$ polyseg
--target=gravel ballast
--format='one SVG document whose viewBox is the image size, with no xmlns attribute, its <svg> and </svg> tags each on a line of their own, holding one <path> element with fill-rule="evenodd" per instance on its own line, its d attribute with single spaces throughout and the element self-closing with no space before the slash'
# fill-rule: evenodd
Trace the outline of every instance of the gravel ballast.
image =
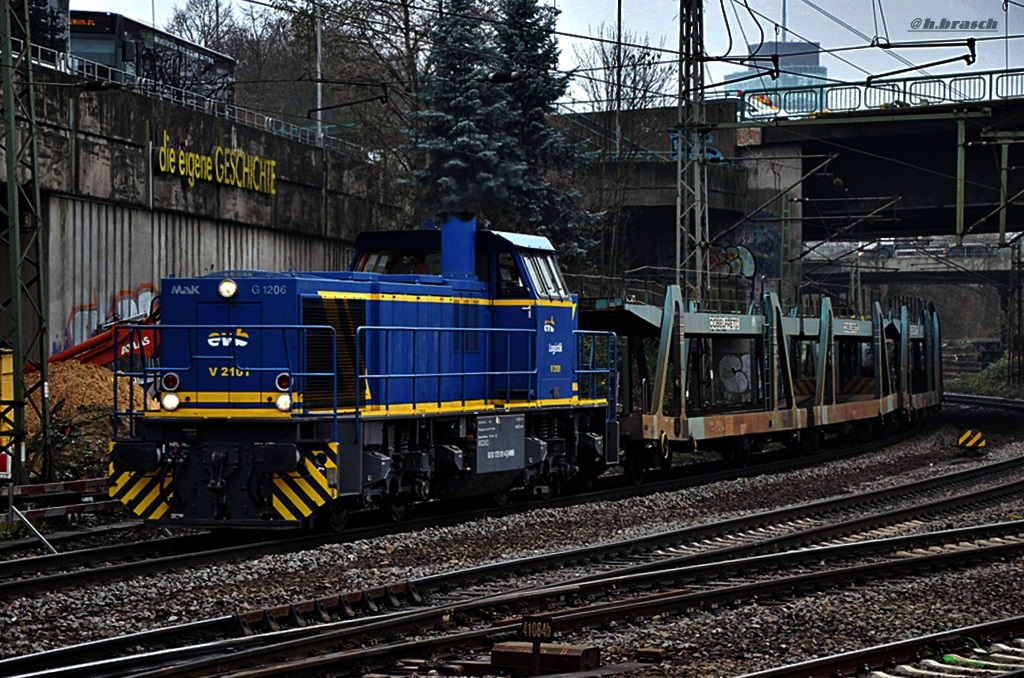
<svg viewBox="0 0 1024 678">
<path fill-rule="evenodd" d="M 877 452 L 809 469 L 716 483 L 679 491 L 564 508 L 539 508 L 524 513 L 417 532 L 151 575 L 0 602 L 0 656 L 7 657 L 143 630 L 372 587 L 495 561 L 623 539 L 943 474 L 965 466 L 1024 455 L 1024 445 L 1007 436 L 991 435 L 988 455 L 980 458 L 963 457 L 956 446 L 957 429 L 948 421 L 911 441 Z M 639 647 L 665 648 L 664 663 L 653 666 L 645 675 L 730 676 L 838 652 L 1019 614 L 1024 600 L 1019 585 L 1021 562 L 1009 562 L 914 578 L 909 577 L 829 594 L 815 594 L 727 609 L 694 611 L 583 631 L 559 641 L 599 645 L 605 663 L 634 660 Z M 1024 503 L 989 508 L 937 524 L 934 529 L 1012 519 L 1024 513 Z"/>
</svg>

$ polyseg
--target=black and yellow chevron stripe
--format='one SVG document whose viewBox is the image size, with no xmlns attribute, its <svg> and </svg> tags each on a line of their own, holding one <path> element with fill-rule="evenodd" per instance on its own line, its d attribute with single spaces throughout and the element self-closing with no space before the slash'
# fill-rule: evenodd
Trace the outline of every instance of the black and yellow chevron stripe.
<svg viewBox="0 0 1024 678">
<path fill-rule="evenodd" d="M 335 443 L 331 443 L 329 452 L 323 461 L 323 470 L 317 465 L 314 456 L 319 451 L 307 451 L 303 453 L 302 468 L 287 474 L 273 474 L 272 508 L 286 521 L 298 521 L 308 517 L 317 509 L 338 496 L 333 481 L 337 474 L 337 449 Z M 111 497 L 120 501 L 135 514 L 144 520 L 157 520 L 164 517 L 171 507 L 173 474 L 166 467 L 145 473 L 131 472 L 115 473 L 112 462 L 109 467 L 111 482 L 109 493 Z"/>
<path fill-rule="evenodd" d="M 986 446 L 986 439 L 981 431 L 973 430 L 968 430 L 960 433 L 958 440 L 958 444 L 960 448 L 982 448 Z"/>
<path fill-rule="evenodd" d="M 846 381 L 843 385 L 840 392 L 844 395 L 874 395 L 874 379 L 871 377 L 853 377 Z"/>
<path fill-rule="evenodd" d="M 317 451 L 303 452 L 302 468 L 285 475 L 275 473 L 272 501 L 273 508 L 284 520 L 295 521 L 308 517 L 317 509 L 338 496 L 329 476 L 333 477 L 337 474 L 336 457 L 336 444 L 330 443 L 331 450 L 321 470 L 317 465 L 313 456 Z"/>
<path fill-rule="evenodd" d="M 803 378 L 794 380 L 793 384 L 794 390 L 794 394 L 798 396 L 807 396 L 814 395 L 816 388 L 816 383 L 814 379 Z"/>
<path fill-rule="evenodd" d="M 170 507 L 172 475 L 164 468 L 141 474 L 130 472 L 115 473 L 113 462 L 109 467 L 109 475 L 112 483 L 109 489 L 109 496 L 120 501 L 130 510 L 141 518 L 148 520 L 157 520 L 164 516 Z"/>
</svg>

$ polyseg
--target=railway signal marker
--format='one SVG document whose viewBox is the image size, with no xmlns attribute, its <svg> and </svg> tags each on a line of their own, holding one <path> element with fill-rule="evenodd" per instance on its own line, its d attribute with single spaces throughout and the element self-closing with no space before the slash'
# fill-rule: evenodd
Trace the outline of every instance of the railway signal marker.
<svg viewBox="0 0 1024 678">
<path fill-rule="evenodd" d="M 0 480 L 10 480 L 12 477 L 12 459 L 10 454 L 6 452 L 0 452 Z"/>
<path fill-rule="evenodd" d="M 986 440 L 982 431 L 968 430 L 960 434 L 958 442 L 961 451 L 966 452 L 972 451 L 980 454 L 986 446 Z"/>
</svg>

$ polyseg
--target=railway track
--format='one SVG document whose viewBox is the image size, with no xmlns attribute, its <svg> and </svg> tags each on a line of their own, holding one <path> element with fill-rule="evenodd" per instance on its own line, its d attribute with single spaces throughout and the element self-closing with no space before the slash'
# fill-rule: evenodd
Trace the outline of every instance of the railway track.
<svg viewBox="0 0 1024 678">
<path fill-rule="evenodd" d="M 830 678 L 834 676 L 865 676 L 871 678 L 882 678 L 910 675 L 963 675 L 1020 677 L 1024 672 L 1024 617 L 1015 617 L 895 642 L 744 675 L 742 678 Z"/>
<path fill-rule="evenodd" d="M 114 515 L 123 513 L 123 505 L 109 498 L 107 491 L 109 482 L 107 478 L 92 478 L 60 482 L 10 486 L 0 490 L 4 510 L 0 511 L 0 521 L 6 521 L 7 515 L 6 508 L 13 490 L 15 506 L 28 521 L 57 518 L 65 518 L 87 514 L 99 514 Z"/>
<path fill-rule="evenodd" d="M 453 509 L 445 504 L 428 505 L 421 516 L 398 525 L 386 522 L 377 513 L 369 512 L 353 521 L 357 525 L 340 534 L 260 532 L 209 533 L 125 543 L 28 558 L 16 558 L 0 561 L 0 598 L 10 598 L 41 591 L 48 591 L 170 569 L 319 547 L 327 544 L 371 538 L 401 531 L 407 532 L 525 511 L 541 506 L 554 507 L 620 499 L 645 493 L 672 491 L 726 479 L 783 471 L 851 456 L 904 439 L 915 432 L 907 431 L 896 436 L 823 452 L 814 456 L 794 457 L 780 453 L 761 455 L 743 469 L 718 462 L 704 462 L 677 468 L 673 477 L 638 487 L 622 482 L 621 476 L 600 479 L 593 491 L 550 499 L 542 503 L 530 501 L 497 508 L 484 501 L 471 506 L 463 502 Z"/>
<path fill-rule="evenodd" d="M 1010 398 L 967 394 L 949 393 L 943 394 L 943 402 L 946 403 L 982 407 L 987 408 L 1006 409 L 1016 411 L 1024 411 L 1024 400 Z"/>
<path fill-rule="evenodd" d="M 469 618 L 474 629 L 440 635 L 435 641 L 438 647 L 473 642 L 487 646 L 496 639 L 515 637 L 518 617 L 543 609 L 563 609 L 552 617 L 560 630 L 630 616 L 673 612 L 693 606 L 720 604 L 812 586 L 818 587 L 865 577 L 900 576 L 919 567 L 950 567 L 979 558 L 1016 557 L 1024 547 L 1024 525 L 1020 522 L 905 537 L 877 537 L 901 529 L 921 529 L 922 521 L 1024 495 L 1024 482 L 1014 471 L 1019 459 L 902 487 L 875 491 L 860 497 L 846 497 L 634 540 L 484 566 L 384 587 L 118 638 L 0 662 L 0 673 L 9 674 L 60 667 L 63 675 L 78 675 L 67 659 L 77 662 L 123 652 L 125 647 L 165 647 L 186 641 L 186 647 L 118 659 L 103 672 L 130 666 L 132 675 L 169 663 L 202 673 L 220 672 L 287 653 L 327 652 L 334 662 L 388 663 L 413 652 L 410 645 L 388 644 L 350 654 L 338 649 L 348 643 L 373 644 L 393 634 L 422 633 L 418 629 L 451 626 L 455 619 Z M 951 493 L 951 488 L 986 475 L 1004 478 L 1001 486 Z M 509 593 L 507 582 L 511 577 L 528 580 Z M 189 639 L 226 637 L 223 641 L 189 644 Z M 907 504 L 907 496 L 917 497 L 907 505 L 892 509 L 892 502 Z M 317 667 L 302 663 L 297 671 L 312 671 Z M 481 631 L 481 623 L 500 618 Z"/>
</svg>

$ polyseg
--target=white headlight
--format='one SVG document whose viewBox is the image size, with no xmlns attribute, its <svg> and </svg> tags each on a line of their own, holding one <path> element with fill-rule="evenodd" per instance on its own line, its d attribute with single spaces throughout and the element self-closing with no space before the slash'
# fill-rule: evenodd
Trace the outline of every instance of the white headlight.
<svg viewBox="0 0 1024 678">
<path fill-rule="evenodd" d="M 290 411 L 292 402 L 291 398 L 289 394 L 280 394 L 276 400 L 276 406 L 280 411 L 285 412 Z"/>
<path fill-rule="evenodd" d="M 220 282 L 218 288 L 220 295 L 224 298 L 230 298 L 234 296 L 237 290 L 237 284 L 232 279 L 225 279 Z"/>
<path fill-rule="evenodd" d="M 177 394 L 173 393 L 164 393 L 161 399 L 161 403 L 164 409 L 168 411 L 172 411 L 176 410 L 180 403 L 180 400 Z"/>
</svg>

